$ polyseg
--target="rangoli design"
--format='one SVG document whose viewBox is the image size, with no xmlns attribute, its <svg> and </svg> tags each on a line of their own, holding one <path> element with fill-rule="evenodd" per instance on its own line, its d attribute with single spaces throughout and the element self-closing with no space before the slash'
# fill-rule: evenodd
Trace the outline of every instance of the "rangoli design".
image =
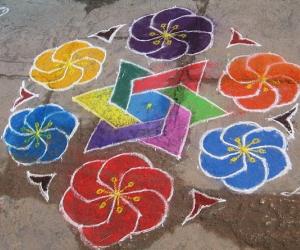
<svg viewBox="0 0 300 250">
<path fill-rule="evenodd" d="M 80 95 L 73 98 L 74 101 L 101 119 L 98 125 L 92 134 L 85 149 L 86 153 L 93 150 L 106 148 L 124 143 L 133 141 L 141 143 L 163 151 L 180 160 L 182 152 L 190 126 L 200 122 L 219 117 L 227 114 L 224 110 L 197 93 L 207 61 L 202 61 L 178 68 L 156 74 L 138 65 L 121 59 L 119 71 L 115 86 L 94 90 Z"/>
<path fill-rule="evenodd" d="M 237 106 L 243 110 L 260 112 L 264 112 L 273 108 L 293 103 L 297 98 L 299 94 L 300 72 L 300 66 L 292 63 L 287 62 L 284 58 L 276 54 L 268 53 L 260 53 L 251 55 L 235 57 L 228 65 L 226 71 L 221 77 L 219 83 L 219 91 L 225 96 L 233 99 Z"/>
<path fill-rule="evenodd" d="M 291 169 L 291 164 L 287 152 L 287 142 L 281 131 L 271 127 L 262 127 L 255 123 L 251 122 L 239 122 L 228 127 L 216 129 L 206 132 L 201 139 L 200 146 L 201 151 L 199 161 L 200 167 L 204 174 L 210 177 L 221 180 L 226 186 L 232 190 L 243 193 L 251 193 L 264 185 L 265 183 L 285 174 Z"/>
<path fill-rule="evenodd" d="M 94 37 L 99 39 L 105 42 L 110 43 L 111 43 L 118 32 L 121 28 L 125 26 L 125 24 L 121 24 L 112 27 L 106 30 L 101 30 L 89 36 L 89 38 L 90 38 Z"/>
<path fill-rule="evenodd" d="M 79 85 L 87 83 L 97 78 L 101 72 L 103 63 L 106 56 L 106 51 L 99 47 L 95 47 L 86 41 L 77 40 L 69 42 L 63 44 L 57 48 L 47 50 L 43 52 L 35 58 L 34 63 L 30 71 L 30 79 L 48 89 L 57 91 L 69 89 L 74 85 Z"/>
<path fill-rule="evenodd" d="M 130 142 L 140 143 L 136 146 L 152 147 L 154 153 L 159 150 L 180 160 L 190 128 L 204 122 L 230 114 L 204 96 L 205 88 L 201 88 L 202 77 L 213 81 L 213 72 L 204 72 L 210 60 L 195 61 L 195 57 L 182 57 L 199 54 L 212 47 L 214 38 L 214 24 L 209 18 L 198 15 L 186 8 L 173 7 L 135 19 L 130 26 L 127 47 L 133 52 L 155 61 L 171 61 L 181 58 L 180 62 L 152 62 L 157 67 L 170 68 L 160 72 L 154 72 L 145 67 L 126 60 L 120 60 L 118 74 L 114 84 L 99 83 L 100 88 L 86 90 L 71 98 L 76 103 L 99 119 L 84 149 L 84 154 Z M 85 244 L 93 248 L 104 248 L 121 242 L 138 234 L 149 232 L 163 225 L 168 215 L 174 187 L 173 178 L 166 172 L 153 166 L 149 159 L 139 153 L 122 153 L 108 159 L 89 161 L 70 174 L 70 169 L 66 172 L 71 178 L 69 186 L 61 198 L 59 208 L 66 221 L 76 228 Z M 292 167 L 287 151 L 287 139 L 295 137 L 295 129 L 292 120 L 298 109 L 298 103 L 283 112 L 267 119 L 269 123 L 277 122 L 288 132 L 288 137 L 275 127 L 263 127 L 256 123 L 245 121 L 206 131 L 200 141 L 199 168 L 206 176 L 222 182 L 227 188 L 240 194 L 249 194 L 259 189 L 266 183 L 286 174 Z M 11 115 L 1 137 L 11 157 L 17 164 L 26 166 L 37 165 L 44 166 L 62 158 L 79 125 L 77 117 L 59 105 L 48 103 L 53 92 L 48 92 L 43 105 L 14 112 L 21 104 L 40 95 L 27 90 L 24 80 L 11 110 Z M 231 98 L 242 111 L 264 112 L 296 102 L 300 92 L 300 66 L 285 60 L 282 56 L 272 53 L 257 53 L 238 56 L 230 61 L 219 79 L 218 90 L 223 96 Z M 29 73 L 30 80 L 51 91 L 62 91 L 91 82 L 99 77 L 106 58 L 106 50 L 83 40 L 75 40 L 64 43 L 58 47 L 46 50 L 36 57 Z M 192 221 L 204 209 L 226 201 L 192 188 L 190 193 L 193 203 L 182 224 Z M 45 200 L 49 202 L 49 185 L 57 173 L 39 174 L 27 171 L 26 175 L 30 184 L 37 186 Z M 126 24 L 118 24 L 89 36 L 111 44 L 118 32 Z M 232 36 L 227 48 L 235 45 L 262 46 L 256 42 L 245 37 L 232 27 Z M 281 192 L 285 197 L 300 193 L 300 187 L 292 192 Z M 10 10 L 6 7 L 0 7 L 0 17 Z M 188 65 L 184 62 L 186 58 L 194 61 Z"/>
<path fill-rule="evenodd" d="M 34 98 L 38 98 L 39 96 L 39 94 L 36 94 L 28 90 L 25 85 L 25 81 L 22 81 L 22 84 L 19 90 L 19 97 L 15 100 L 12 109 L 11 107 L 11 112 L 14 112 L 17 107 L 22 104 Z"/>
<path fill-rule="evenodd" d="M 230 40 L 228 45 L 227 48 L 237 45 L 255 46 L 261 46 L 261 45 L 253 40 L 250 39 L 242 36 L 243 35 L 236 30 L 237 29 L 231 28 L 231 32 L 232 32 Z"/>
<path fill-rule="evenodd" d="M 189 214 L 187 215 L 182 224 L 183 225 L 192 220 L 205 208 L 208 208 L 218 203 L 225 202 L 227 201 L 224 199 L 213 197 L 199 191 L 195 189 L 192 189 L 190 192 L 191 196 L 192 194 L 193 202 L 193 206 Z"/>
<path fill-rule="evenodd" d="M 7 147 L 8 151 L 14 160 L 19 164 L 25 165 L 40 164 L 46 164 L 60 159 L 67 149 L 69 140 L 75 132 L 78 126 L 78 121 L 75 116 L 58 105 L 50 104 L 45 105 L 41 105 L 33 109 L 23 109 L 13 114 L 10 118 L 7 126 L 4 131 L 2 138 Z"/>
<path fill-rule="evenodd" d="M 295 137 L 295 130 L 292 119 L 295 115 L 297 113 L 299 104 L 297 102 L 297 104 L 287 111 L 274 117 L 268 118 L 268 120 L 277 122 L 279 124 L 284 128 L 285 128 L 289 135 L 289 139 L 294 139 Z"/>
<path fill-rule="evenodd" d="M 135 153 L 128 153 L 115 156 L 105 161 L 98 160 L 87 163 L 75 171 L 72 177 L 70 186 L 65 193 L 61 201 L 60 209 L 67 221 L 78 229 L 84 242 L 90 246 L 102 248 L 119 242 L 138 234 L 151 231 L 162 225 L 168 214 L 169 205 L 168 205 L 173 193 L 173 179 L 169 174 L 159 169 L 153 167 L 150 161 L 143 156 Z"/>
<path fill-rule="evenodd" d="M 49 187 L 53 179 L 56 175 L 56 173 L 46 174 L 36 174 L 32 173 L 29 171 L 26 172 L 27 178 L 30 184 L 34 185 L 39 187 L 39 190 L 44 199 L 48 202 L 49 200 Z"/>
<path fill-rule="evenodd" d="M 154 14 L 144 16 L 134 21 L 129 31 L 130 35 L 128 42 L 129 48 L 136 53 L 142 54 L 150 58 L 157 60 L 174 60 L 179 58 L 184 55 L 194 55 L 202 52 L 212 47 L 213 41 L 213 32 L 214 26 L 211 20 L 202 16 L 198 16 L 190 10 L 183 8 L 174 7 L 172 8 L 166 9 Z"/>
</svg>

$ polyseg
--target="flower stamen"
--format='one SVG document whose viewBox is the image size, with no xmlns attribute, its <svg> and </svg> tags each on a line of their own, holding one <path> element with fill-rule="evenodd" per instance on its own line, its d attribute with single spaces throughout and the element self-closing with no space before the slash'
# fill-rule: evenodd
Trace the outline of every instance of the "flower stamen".
<svg viewBox="0 0 300 250">
<path fill-rule="evenodd" d="M 102 188 L 100 188 L 96 190 L 96 194 L 101 195 L 101 194 L 105 194 L 109 196 L 106 200 L 101 202 L 99 206 L 100 209 L 105 208 L 108 200 L 112 199 L 114 200 L 116 205 L 115 210 L 118 214 L 121 214 L 122 213 L 124 209 L 121 205 L 121 198 L 125 198 L 132 201 L 137 202 L 141 200 L 141 198 L 140 196 L 136 196 L 132 198 L 124 194 L 124 191 L 134 186 L 135 184 L 134 182 L 130 181 L 128 183 L 123 189 L 120 189 L 118 183 L 118 178 L 116 177 L 111 177 L 110 181 L 113 183 L 114 189 L 113 191 L 109 191 Z"/>
</svg>

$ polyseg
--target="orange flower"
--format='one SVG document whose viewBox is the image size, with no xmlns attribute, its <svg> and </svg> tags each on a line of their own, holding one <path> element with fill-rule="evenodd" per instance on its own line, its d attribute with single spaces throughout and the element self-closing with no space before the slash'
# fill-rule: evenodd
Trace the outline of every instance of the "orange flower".
<svg viewBox="0 0 300 250">
<path fill-rule="evenodd" d="M 69 88 L 75 84 L 83 84 L 89 82 L 98 77 L 101 71 L 102 64 L 105 59 L 106 53 L 104 49 L 97 47 L 95 47 L 86 41 L 77 40 L 69 42 L 63 44 L 57 48 L 47 50 L 38 55 L 35 60 L 30 72 L 30 76 L 33 81 L 44 86 L 45 87 L 52 90 L 64 90 Z"/>
<path fill-rule="evenodd" d="M 225 96 L 233 98 L 234 102 L 242 109 L 250 111 L 266 111 L 272 108 L 289 104 L 293 102 L 297 99 L 299 93 L 300 73 L 300 66 L 295 64 L 289 63 L 282 57 L 278 55 L 270 53 L 258 53 L 252 55 L 236 57 L 229 63 L 226 70 L 221 77 L 219 83 L 219 91 Z"/>
</svg>

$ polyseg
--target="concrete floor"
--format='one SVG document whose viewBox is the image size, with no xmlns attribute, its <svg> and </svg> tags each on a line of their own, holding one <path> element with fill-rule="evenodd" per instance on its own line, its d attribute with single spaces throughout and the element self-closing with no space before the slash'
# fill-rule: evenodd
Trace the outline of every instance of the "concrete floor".
<svg viewBox="0 0 300 250">
<path fill-rule="evenodd" d="M 280 54 L 293 63 L 300 64 L 300 45 L 299 41 L 300 27 L 300 4 L 298 0 L 147 0 L 97 0 L 0 0 L 0 6 L 10 7 L 10 12 L 0 18 L 0 82 L 1 86 L 0 97 L 0 132 L 6 126 L 12 104 L 16 97 L 22 80 L 28 80 L 28 73 L 35 56 L 47 49 L 75 39 L 86 39 L 87 35 L 94 33 L 99 30 L 123 23 L 129 24 L 138 17 L 175 5 L 188 8 L 211 18 L 216 26 L 214 47 L 195 58 L 187 58 L 187 61 L 207 58 L 216 63 L 217 67 L 207 82 L 203 82 L 200 93 L 229 111 L 235 108 L 231 100 L 220 95 L 215 91 L 218 77 L 229 60 L 237 55 L 271 51 Z M 0 249 L 32 250 L 37 249 L 86 249 L 80 240 L 76 229 L 72 229 L 58 211 L 58 203 L 73 170 L 80 166 L 80 161 L 75 159 L 69 164 L 58 163 L 54 166 L 47 165 L 42 168 L 17 166 L 6 153 L 5 145 L 0 142 Z M 101 77 L 89 84 L 61 93 L 53 93 L 29 81 L 28 82 L 29 89 L 40 94 L 40 99 L 34 99 L 21 107 L 32 107 L 41 103 L 53 102 L 66 107 L 77 115 L 81 122 L 81 133 L 87 137 L 98 119 L 71 101 L 71 97 L 89 90 L 113 84 L 118 70 L 119 58 L 129 60 L 156 71 L 161 67 L 170 68 L 175 66 L 177 62 L 162 64 L 147 61 L 143 56 L 132 53 L 125 47 L 128 35 L 127 28 L 123 28 L 111 44 L 107 44 L 99 40 L 87 39 L 94 44 L 107 49 L 107 57 Z M 157 237 L 139 238 L 139 241 L 127 241 L 117 249 L 179 249 L 223 249 L 281 249 L 267 244 L 251 244 L 251 240 L 245 241 L 238 236 L 231 234 L 227 237 L 213 228 L 205 227 L 200 223 L 190 223 L 183 227 L 179 224 L 168 231 L 162 231 Z M 227 119 L 223 118 L 193 127 L 190 131 L 182 160 L 176 161 L 161 153 L 157 162 L 172 165 L 170 174 L 181 180 L 184 185 L 205 190 L 210 190 L 216 194 L 224 192 L 222 184 L 207 177 L 197 169 L 199 139 L 206 130 L 222 126 L 226 126 L 236 121 L 247 120 L 255 121 L 263 125 L 270 125 L 266 118 L 287 110 L 286 107 L 263 114 L 255 114 L 244 113 Z M 289 142 L 289 154 L 294 168 L 286 175 L 263 186 L 256 194 L 261 196 L 276 195 L 283 191 L 291 191 L 300 185 L 299 153 L 300 145 L 298 141 L 300 116 L 299 112 L 295 117 L 296 139 Z M 37 188 L 29 185 L 25 178 L 26 169 L 39 173 L 57 172 L 58 176 L 53 181 L 50 192 L 50 203 L 46 203 L 39 194 Z M 259 47 L 236 46 L 225 50 L 230 37 L 230 27 L 235 27 L 242 33 L 263 45 Z M 136 150 L 138 146 L 131 145 L 119 148 L 117 152 Z M 107 152 L 98 153 L 99 157 L 111 153 Z M 275 123 L 271 125 L 282 129 Z M 293 198 L 299 201 L 299 196 Z M 228 231 L 232 230 L 228 224 Z M 300 233 L 299 226 L 296 233 Z M 70 169 L 65 169 L 70 165 Z"/>
</svg>

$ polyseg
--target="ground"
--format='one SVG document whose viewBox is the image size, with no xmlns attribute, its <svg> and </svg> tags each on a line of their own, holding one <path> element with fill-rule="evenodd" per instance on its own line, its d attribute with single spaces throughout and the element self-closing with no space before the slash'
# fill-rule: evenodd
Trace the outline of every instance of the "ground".
<svg viewBox="0 0 300 250">
<path fill-rule="evenodd" d="M 267 118 L 285 111 L 287 107 L 260 114 L 243 112 L 229 118 L 225 117 L 197 125 L 190 130 L 182 159 L 177 160 L 162 152 L 134 143 L 130 143 L 84 155 L 83 151 L 85 144 L 98 121 L 97 118 L 72 102 L 72 96 L 97 88 L 113 84 L 117 74 L 119 59 L 129 60 L 156 71 L 170 68 L 206 58 L 214 62 L 215 67 L 209 78 L 202 81 L 201 94 L 228 110 L 236 108 L 231 100 L 222 96 L 216 92 L 218 77 L 228 61 L 235 56 L 257 52 L 274 52 L 284 56 L 288 61 L 299 64 L 300 45 L 298 41 L 300 30 L 299 4 L 297 0 L 176 0 L 170 1 L 118 0 L 1 0 L 0 5 L 9 7 L 10 12 L 0 18 L 1 31 L 0 78 L 1 89 L 0 94 L 0 131 L 6 126 L 12 104 L 18 94 L 22 80 L 26 80 L 30 90 L 40 94 L 40 99 L 34 99 L 23 105 L 32 107 L 41 103 L 57 103 L 67 108 L 78 116 L 80 123 L 79 130 L 74 137 L 71 145 L 61 161 L 40 167 L 19 167 L 8 155 L 4 144 L 0 142 L 0 249 L 21 249 L 25 250 L 42 249 L 88 249 L 81 241 L 76 229 L 72 228 L 62 217 L 58 209 L 58 204 L 63 193 L 68 186 L 73 171 L 86 161 L 99 158 L 107 158 L 121 152 L 141 152 L 152 161 L 154 166 L 162 168 L 171 174 L 175 180 L 175 193 L 170 206 L 170 214 L 163 226 L 152 232 L 140 235 L 112 247 L 111 249 L 250 249 L 300 249 L 300 201 L 299 196 L 284 197 L 279 194 L 283 191 L 292 191 L 300 185 L 299 156 L 300 145 L 298 141 L 299 131 L 299 113 L 295 117 L 296 139 L 290 141 L 288 152 L 294 168 L 286 175 L 265 185 L 252 195 L 241 195 L 229 191 L 219 182 L 207 177 L 197 169 L 200 137 L 206 130 L 228 125 L 234 122 L 248 120 L 282 129 L 279 125 L 269 122 Z M 119 32 L 112 43 L 108 44 L 96 39 L 87 39 L 87 35 L 118 24 L 129 24 L 136 18 L 174 5 L 188 8 L 213 20 L 215 24 L 215 39 L 213 48 L 202 54 L 194 57 L 185 57 L 175 62 L 162 64 L 148 61 L 142 56 L 130 52 L 126 47 L 128 25 Z M 89 84 L 61 93 L 49 91 L 28 80 L 28 72 L 36 55 L 47 49 L 75 39 L 86 39 L 96 45 L 107 49 L 107 57 L 101 77 Z M 192 206 L 192 200 L 188 193 L 192 188 L 196 188 L 208 194 L 228 200 L 204 211 L 194 220 L 181 227 L 182 222 Z M 35 186 L 30 185 L 26 178 L 27 169 L 35 173 L 57 173 L 50 187 L 50 200 L 47 204 Z M 230 36 L 230 27 L 238 29 L 241 33 L 254 39 L 264 46 L 258 48 L 239 46 L 226 49 Z"/>
</svg>

